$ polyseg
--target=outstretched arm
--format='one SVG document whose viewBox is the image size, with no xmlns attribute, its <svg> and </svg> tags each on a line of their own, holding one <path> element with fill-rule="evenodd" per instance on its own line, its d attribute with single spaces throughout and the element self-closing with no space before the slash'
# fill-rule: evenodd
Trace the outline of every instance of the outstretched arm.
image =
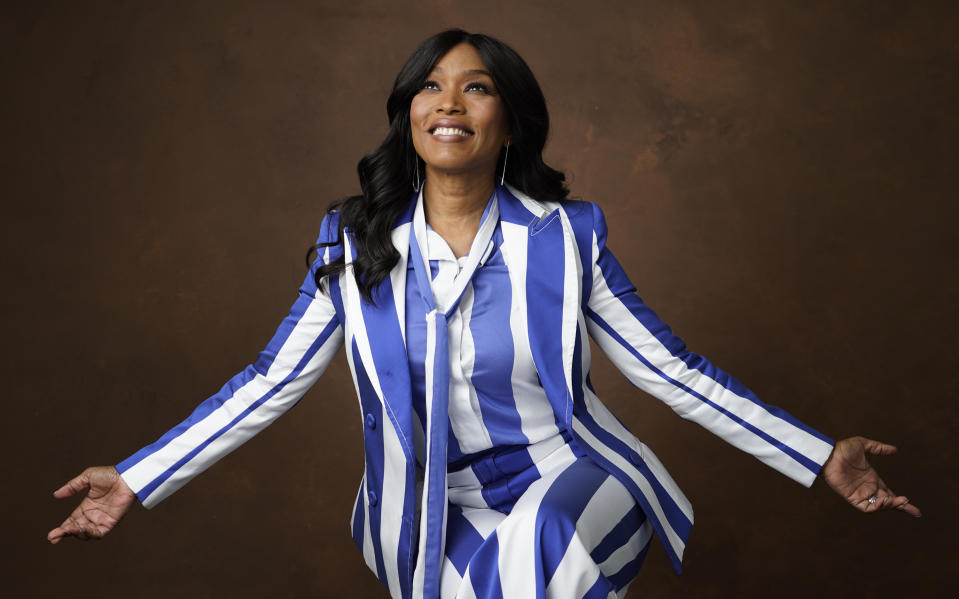
<svg viewBox="0 0 959 599">
<path fill-rule="evenodd" d="M 78 506 L 60 526 L 50 531 L 47 536 L 50 543 L 57 544 L 64 536 L 73 536 L 82 540 L 100 539 L 113 528 L 126 513 L 135 500 L 135 494 L 126 484 L 113 466 L 102 466 L 89 468 L 54 492 L 54 497 L 61 499 L 73 496 L 88 489 L 86 495 Z"/>
<path fill-rule="evenodd" d="M 890 455 L 898 451 L 895 446 L 857 436 L 838 441 L 822 470 L 822 474 L 828 485 L 851 505 L 861 511 L 869 513 L 882 510 L 897 509 L 916 517 L 921 517 L 921 511 L 904 496 L 898 496 L 886 485 L 866 459 L 867 452 L 873 455 Z"/>
<path fill-rule="evenodd" d="M 330 293 L 318 290 L 312 276 L 317 267 L 331 261 L 331 248 L 327 248 L 316 260 L 300 289 L 298 298 L 255 364 L 251 364 L 225 384 L 220 391 L 199 405 L 189 417 L 160 438 L 116 466 L 89 468 L 55 492 L 55 497 L 64 498 L 89 489 L 81 503 L 63 523 L 48 534 L 48 539 L 54 544 L 67 535 L 83 539 L 101 538 L 115 526 L 136 498 L 146 507 L 151 507 L 261 430 L 296 403 L 321 375 L 342 343 L 343 334 Z M 332 217 L 324 219 L 319 241 L 326 242 L 336 230 Z"/>
<path fill-rule="evenodd" d="M 808 426 L 781 409 L 763 402 L 747 387 L 704 357 L 687 349 L 685 343 L 642 301 L 628 277 L 606 244 L 607 229 L 603 213 L 594 205 L 591 291 L 585 312 L 589 333 L 618 369 L 636 386 L 664 402 L 680 416 L 698 424 L 735 446 L 806 486 L 811 485 L 833 450 L 834 441 Z"/>
<path fill-rule="evenodd" d="M 888 488 L 866 459 L 866 453 L 888 456 L 897 450 L 893 446 L 860 437 L 844 439 L 835 443 L 778 408 L 765 404 L 746 387 L 702 357 L 687 350 L 684 343 L 642 301 L 620 265 L 606 246 L 606 222 L 601 210 L 594 206 L 593 281 L 587 314 L 590 333 L 611 360 L 635 385 L 667 403 L 682 417 L 693 421 L 808 487 L 820 472 L 829 485 L 852 505 L 866 513 L 893 508 L 918 517 L 921 512 L 903 496 L 898 496 Z"/>
</svg>

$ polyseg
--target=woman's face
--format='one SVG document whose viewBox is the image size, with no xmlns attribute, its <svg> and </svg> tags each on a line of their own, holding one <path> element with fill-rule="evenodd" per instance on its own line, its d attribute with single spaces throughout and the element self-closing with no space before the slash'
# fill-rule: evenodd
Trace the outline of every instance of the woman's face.
<svg viewBox="0 0 959 599">
<path fill-rule="evenodd" d="M 453 48 L 438 61 L 423 88 L 412 100 L 410 112 L 412 139 L 416 151 L 426 164 L 428 172 L 432 170 L 450 174 L 482 175 L 488 173 L 493 178 L 500 150 L 505 144 L 509 131 L 505 107 L 488 71 L 474 48 L 465 42 Z"/>
</svg>

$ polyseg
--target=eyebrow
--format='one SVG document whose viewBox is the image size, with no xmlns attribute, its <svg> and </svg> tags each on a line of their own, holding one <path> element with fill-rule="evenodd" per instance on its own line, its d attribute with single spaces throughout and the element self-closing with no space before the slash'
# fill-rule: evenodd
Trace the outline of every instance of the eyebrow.
<svg viewBox="0 0 959 599">
<path fill-rule="evenodd" d="M 470 75 L 485 75 L 491 78 L 491 74 L 487 71 L 482 69 L 471 69 L 463 72 L 463 74 Z M 433 67 L 433 72 L 443 73 L 444 72 L 442 68 L 438 66 Z"/>
</svg>

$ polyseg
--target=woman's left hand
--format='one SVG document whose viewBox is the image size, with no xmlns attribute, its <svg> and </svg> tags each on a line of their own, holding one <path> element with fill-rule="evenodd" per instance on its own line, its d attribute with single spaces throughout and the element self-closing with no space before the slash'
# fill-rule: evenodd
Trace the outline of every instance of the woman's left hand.
<svg viewBox="0 0 959 599">
<path fill-rule="evenodd" d="M 829 486 L 854 507 L 864 512 L 873 512 L 881 510 L 897 509 L 916 517 L 921 516 L 920 510 L 904 496 L 897 496 L 882 480 L 866 459 L 866 452 L 875 455 L 891 455 L 897 451 L 895 446 L 857 436 L 838 441 L 822 470 L 822 474 Z"/>
</svg>

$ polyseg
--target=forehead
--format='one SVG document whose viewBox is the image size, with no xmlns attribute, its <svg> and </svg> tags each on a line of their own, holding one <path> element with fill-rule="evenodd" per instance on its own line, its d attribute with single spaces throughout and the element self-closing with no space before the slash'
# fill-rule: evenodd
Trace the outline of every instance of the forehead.
<svg viewBox="0 0 959 599">
<path fill-rule="evenodd" d="M 477 72 L 488 74 L 488 69 L 473 46 L 465 42 L 457 45 L 452 48 L 444 55 L 440 59 L 433 68 L 433 72 L 440 73 L 447 75 L 456 75 L 465 73 L 476 74 Z"/>
</svg>

